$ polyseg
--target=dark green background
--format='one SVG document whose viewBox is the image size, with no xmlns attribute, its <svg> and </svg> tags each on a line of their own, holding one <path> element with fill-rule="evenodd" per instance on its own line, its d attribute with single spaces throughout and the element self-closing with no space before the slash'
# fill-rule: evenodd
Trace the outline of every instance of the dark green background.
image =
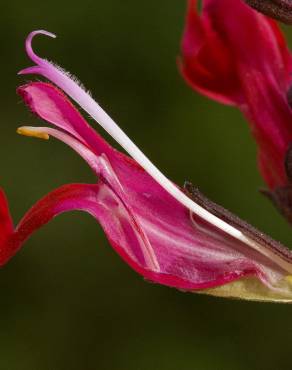
<svg viewBox="0 0 292 370">
<path fill-rule="evenodd" d="M 23 51 L 24 37 L 32 30 L 42 28 L 57 33 L 59 38 L 55 41 L 40 37 L 34 44 L 39 53 L 57 62 L 80 78 L 98 100 L 145 152 L 171 179 L 181 185 L 186 178 L 198 185 L 210 198 L 227 207 L 274 237 L 292 246 L 292 230 L 270 205 L 257 191 L 263 184 L 256 167 L 256 149 L 246 124 L 237 110 L 219 105 L 197 95 L 186 86 L 178 72 L 176 63 L 184 19 L 185 1 L 84 0 L 80 2 L 53 0 L 47 2 L 27 0 L 21 1 L 12 0 L 1 4 L 0 40 L 1 44 L 1 108 L 0 183 L 7 193 L 15 223 L 35 201 L 52 189 L 69 182 L 94 182 L 95 178 L 80 158 L 63 144 L 52 140 L 48 142 L 16 136 L 16 126 L 37 122 L 27 111 L 15 93 L 16 86 L 26 80 L 15 75 L 18 70 L 30 64 Z M 184 293 L 168 288 L 147 283 L 127 266 L 113 251 L 96 221 L 84 214 L 70 213 L 59 217 L 34 235 L 16 257 L 0 271 L 0 368 L 12 370 L 104 370 L 251 369 L 284 369 L 291 362 L 292 306 L 231 301 Z"/>
</svg>

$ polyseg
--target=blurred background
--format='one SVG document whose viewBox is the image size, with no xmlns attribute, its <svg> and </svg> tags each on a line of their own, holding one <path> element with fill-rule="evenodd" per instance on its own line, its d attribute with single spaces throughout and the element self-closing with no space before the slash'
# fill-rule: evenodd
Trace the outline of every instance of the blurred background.
<svg viewBox="0 0 292 370">
<path fill-rule="evenodd" d="M 26 109 L 15 93 L 16 86 L 27 81 L 16 76 L 17 71 L 30 64 L 24 53 L 24 38 L 33 29 L 46 29 L 60 36 L 55 41 L 40 37 L 33 43 L 39 54 L 53 60 L 79 77 L 93 95 L 164 173 L 179 185 L 189 179 L 211 198 L 282 242 L 292 246 L 292 230 L 268 202 L 257 191 L 263 184 L 256 167 L 256 149 L 246 124 L 237 110 L 208 101 L 190 90 L 177 72 L 177 59 L 185 12 L 185 1 L 153 0 L 139 2 L 132 0 L 84 0 L 80 2 L 53 0 L 48 2 L 11 0 L 1 4 L 0 38 L 1 42 L 1 107 L 0 184 L 6 191 L 15 223 L 33 203 L 52 189 L 69 182 L 95 182 L 94 177 L 85 163 L 69 148 L 53 139 L 48 142 L 18 136 L 14 132 L 19 125 L 39 123 Z M 250 369 L 283 369 L 290 359 L 292 326 L 292 306 L 241 302 L 184 293 L 169 288 L 146 283 L 117 256 L 108 243 L 99 225 L 87 215 L 76 212 L 60 216 L 33 236 L 21 251 L 0 273 L 0 368 L 12 370 L 103 370 Z"/>
</svg>

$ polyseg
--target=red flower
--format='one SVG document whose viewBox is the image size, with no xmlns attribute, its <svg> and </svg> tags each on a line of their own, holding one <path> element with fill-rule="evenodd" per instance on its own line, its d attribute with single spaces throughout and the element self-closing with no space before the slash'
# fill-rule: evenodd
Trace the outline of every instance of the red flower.
<svg viewBox="0 0 292 370">
<path fill-rule="evenodd" d="M 269 195 L 286 217 L 291 221 L 292 217 L 292 198 L 290 152 L 290 145 L 292 141 L 292 113 L 287 95 L 291 84 L 292 59 L 282 34 L 275 22 L 251 9 L 241 0 L 204 0 L 202 13 L 197 12 L 197 0 L 189 0 L 186 24 L 182 44 L 182 51 L 181 70 L 188 83 L 199 92 L 219 102 L 237 106 L 243 113 L 249 122 L 253 134 L 258 144 L 258 162 L 260 171 L 270 190 Z"/>
</svg>

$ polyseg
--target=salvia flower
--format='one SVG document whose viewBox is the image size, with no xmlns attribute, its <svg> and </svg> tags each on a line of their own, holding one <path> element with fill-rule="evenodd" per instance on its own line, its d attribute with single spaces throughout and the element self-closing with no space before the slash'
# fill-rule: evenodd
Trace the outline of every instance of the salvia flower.
<svg viewBox="0 0 292 370">
<path fill-rule="evenodd" d="M 284 39 L 276 23 L 270 19 L 248 7 L 243 1 L 223 0 L 203 0 L 203 7 L 200 15 L 197 9 L 197 0 L 189 0 L 186 23 L 182 44 L 181 70 L 188 83 L 197 91 L 219 102 L 236 106 L 243 112 L 249 123 L 258 146 L 258 164 L 262 175 L 269 188 L 267 194 L 291 223 L 292 219 L 292 164 L 291 144 L 292 140 L 292 113 L 289 103 L 292 99 L 292 94 L 290 88 L 292 80 L 292 60 Z"/>
<path fill-rule="evenodd" d="M 67 192 L 65 187 L 63 196 L 69 200 L 62 199 L 56 213 L 74 208 L 88 212 L 101 224 L 113 248 L 134 270 L 150 281 L 188 291 L 194 291 L 229 297 L 286 302 L 292 301 L 292 255 L 290 251 L 219 206 L 210 201 L 188 182 L 182 190 L 170 181 L 157 169 L 82 87 L 63 70 L 35 55 L 31 46 L 32 37 L 40 33 L 53 36 L 43 31 L 38 31 L 29 35 L 26 44 L 27 53 L 36 65 L 22 71 L 21 74 L 35 73 L 45 77 L 64 91 L 49 83 L 41 82 L 32 82 L 20 87 L 18 91 L 32 112 L 55 127 L 32 127 L 24 126 L 17 129 L 20 134 L 45 138 L 54 137 L 62 141 L 75 150 L 89 165 L 97 177 L 97 185 L 75 185 L 75 198 L 70 194 L 72 184 Z M 133 158 L 126 156 L 109 145 L 84 119 L 64 93 L 65 92 L 74 100 L 116 140 Z M 56 201 L 53 206 L 48 202 L 44 215 L 52 215 L 51 208 L 56 211 Z M 46 197 L 41 206 L 35 205 L 39 218 L 42 218 Z M 35 221 L 29 227 L 34 229 Z"/>
</svg>

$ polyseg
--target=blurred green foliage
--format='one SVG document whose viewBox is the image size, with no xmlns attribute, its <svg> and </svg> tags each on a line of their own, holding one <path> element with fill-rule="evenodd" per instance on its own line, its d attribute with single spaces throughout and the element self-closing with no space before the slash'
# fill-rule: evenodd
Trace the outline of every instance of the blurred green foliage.
<svg viewBox="0 0 292 370">
<path fill-rule="evenodd" d="M 53 140 L 47 142 L 16 136 L 15 131 L 19 125 L 36 123 L 36 119 L 29 114 L 15 93 L 16 86 L 26 81 L 16 76 L 16 72 L 29 64 L 23 49 L 24 37 L 32 30 L 42 28 L 56 33 L 59 37 L 56 41 L 39 37 L 34 44 L 39 53 L 55 61 L 78 76 L 98 100 L 154 162 L 176 183 L 182 184 L 186 178 L 199 186 L 208 196 L 278 239 L 292 246 L 292 230 L 258 191 L 263 184 L 256 167 L 256 149 L 246 124 L 238 111 L 229 107 L 221 106 L 197 95 L 187 87 L 178 73 L 177 60 L 185 13 L 185 1 L 84 0 L 80 2 L 53 0 L 47 2 L 10 0 L 1 4 L 0 40 L 1 44 L 1 108 L 0 183 L 7 193 L 15 222 L 38 199 L 52 189 L 69 182 L 94 182 L 95 178 L 80 158 L 64 145 Z M 230 301 L 180 292 L 172 289 L 147 283 L 135 273 L 113 252 L 98 224 L 86 214 L 72 213 L 61 216 L 42 229 L 28 241 L 22 251 L 1 271 L 0 286 L 1 297 L 0 314 L 0 368 L 12 370 L 174 370 L 178 369 L 271 370 L 284 368 L 290 362 L 291 306 Z"/>
</svg>

